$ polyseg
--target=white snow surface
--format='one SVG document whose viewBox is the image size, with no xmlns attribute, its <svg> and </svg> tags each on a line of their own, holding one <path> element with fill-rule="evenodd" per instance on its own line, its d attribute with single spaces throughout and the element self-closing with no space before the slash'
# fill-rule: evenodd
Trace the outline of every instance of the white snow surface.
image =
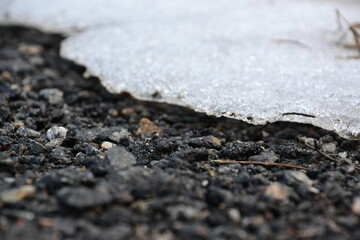
<svg viewBox="0 0 360 240">
<path fill-rule="evenodd" d="M 0 0 L 0 23 L 33 26 L 46 31 L 64 33 L 71 36 L 62 43 L 61 52 L 62 56 L 85 66 L 92 75 L 98 76 L 109 91 L 116 93 L 125 91 L 140 99 L 159 101 L 186 106 L 210 115 L 231 117 L 256 124 L 278 121 L 291 121 L 311 124 L 334 131 L 345 138 L 360 138 L 360 64 L 359 51 L 348 46 L 355 46 L 355 41 L 348 29 L 350 23 L 360 23 L 360 0 L 170 0 L 70 0 Z M 347 20 L 343 19 L 338 23 L 337 8 Z"/>
<path fill-rule="evenodd" d="M 189 19 L 201 15 L 206 15 L 218 10 L 218 8 L 230 5 L 236 1 L 230 0 L 0 0 L 0 21 L 4 24 L 12 25 L 17 24 L 35 27 L 48 32 L 61 33 L 69 34 L 89 28 L 113 25 L 123 25 L 132 22 L 143 22 L 156 20 L 165 21 L 175 21 L 179 19 Z"/>
</svg>

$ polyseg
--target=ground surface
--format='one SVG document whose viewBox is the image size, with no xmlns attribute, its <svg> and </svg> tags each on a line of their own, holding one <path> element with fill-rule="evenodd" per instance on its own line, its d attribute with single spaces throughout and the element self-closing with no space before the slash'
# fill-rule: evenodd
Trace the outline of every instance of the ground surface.
<svg viewBox="0 0 360 240">
<path fill-rule="evenodd" d="M 333 133 L 310 126 L 286 123 L 270 124 L 264 127 L 248 125 L 237 121 L 211 118 L 180 107 L 137 101 L 125 94 L 120 96 L 109 94 L 95 78 L 84 78 L 84 69 L 59 57 L 58 50 L 61 37 L 42 34 L 33 30 L 17 28 L 0 28 L 0 239 L 237 239 L 360 239 L 360 173 L 359 169 L 360 151 L 360 142 L 341 139 Z M 304 170 L 288 167 L 258 165 L 267 162 L 290 164 L 308 169 Z M 225 164 L 213 160 L 254 161 L 255 165 L 243 163 Z"/>
</svg>

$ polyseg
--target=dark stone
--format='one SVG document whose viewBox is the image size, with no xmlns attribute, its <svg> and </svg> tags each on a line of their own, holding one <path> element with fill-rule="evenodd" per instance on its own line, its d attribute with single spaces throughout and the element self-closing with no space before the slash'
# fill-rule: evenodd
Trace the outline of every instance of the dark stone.
<svg viewBox="0 0 360 240">
<path fill-rule="evenodd" d="M 110 203 L 113 199 L 109 192 L 104 189 L 92 189 L 81 187 L 73 188 L 75 187 L 66 187 L 57 192 L 57 198 L 60 204 L 68 207 L 80 209 L 91 208 L 106 205 Z"/>
<path fill-rule="evenodd" d="M 76 185 L 93 186 L 95 182 L 94 175 L 90 172 L 82 172 L 84 173 L 79 172 L 74 169 L 65 169 L 63 170 L 53 171 L 41 179 L 38 184 L 40 188 L 41 187 L 44 186 L 49 193 L 53 193 L 66 186 L 78 186 Z"/>
<path fill-rule="evenodd" d="M 68 155 L 69 155 L 66 150 L 66 149 L 59 147 L 57 147 L 52 150 L 49 157 L 51 162 L 53 162 L 57 164 L 68 164 L 72 163 L 72 162 Z"/>
<path fill-rule="evenodd" d="M 237 142 L 232 142 L 229 146 L 223 149 L 219 152 L 219 156 L 223 158 L 236 159 L 242 159 L 246 158 L 250 156 L 259 154 L 261 151 L 261 145 L 257 143 L 251 142 L 247 142 L 235 141 Z"/>
<path fill-rule="evenodd" d="M 222 203 L 226 203 L 230 201 L 232 196 L 230 192 L 226 191 L 226 190 L 215 187 L 211 187 L 207 189 L 205 196 L 206 201 L 211 205 L 216 206 L 220 205 Z"/>
<path fill-rule="evenodd" d="M 31 154 L 37 155 L 44 152 L 45 151 L 45 147 L 41 144 L 35 141 L 31 141 L 30 144 L 30 149 L 29 149 Z"/>
</svg>

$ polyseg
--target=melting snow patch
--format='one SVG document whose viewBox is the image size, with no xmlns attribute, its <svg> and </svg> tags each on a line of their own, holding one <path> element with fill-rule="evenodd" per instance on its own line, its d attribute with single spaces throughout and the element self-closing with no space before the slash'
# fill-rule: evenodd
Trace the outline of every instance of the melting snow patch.
<svg viewBox="0 0 360 240">
<path fill-rule="evenodd" d="M 351 23 L 360 22 L 360 2 L 356 0 L 339 1 L 331 0 L 302 1 L 298 0 L 225 0 L 221 1 L 207 0 L 140 0 L 136 1 L 94 0 L 60 1 L 32 0 L 14 0 L 0 4 L 0 21 L 7 24 L 23 24 L 37 27 L 47 31 L 67 33 L 71 36 L 63 42 L 61 49 L 62 56 L 86 66 L 91 74 L 99 77 L 108 90 L 115 93 L 126 91 L 141 99 L 161 101 L 186 106 L 212 115 L 230 117 L 256 124 L 263 124 L 280 120 L 309 123 L 334 131 L 345 137 L 355 138 L 360 136 L 360 68 L 359 49 L 355 39 L 360 40 L 360 33 L 349 29 Z M 79 29 L 84 31 L 74 34 Z M 340 14 L 336 15 L 337 8 Z"/>
</svg>

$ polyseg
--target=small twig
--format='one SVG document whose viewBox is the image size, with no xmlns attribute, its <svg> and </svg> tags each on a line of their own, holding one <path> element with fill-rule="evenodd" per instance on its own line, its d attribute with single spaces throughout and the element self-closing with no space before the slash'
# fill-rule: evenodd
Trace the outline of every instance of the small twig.
<svg viewBox="0 0 360 240">
<path fill-rule="evenodd" d="M 355 45 L 345 45 L 345 47 L 350 48 L 348 47 L 355 49 L 360 53 L 360 33 L 357 31 L 360 30 L 360 23 L 352 24 L 341 14 L 339 10 L 336 11 L 336 12 L 338 20 L 339 30 L 342 30 L 343 28 L 341 23 L 341 19 L 346 22 L 348 29 L 346 30 L 350 31 L 355 42 Z M 346 34 L 346 33 L 341 37 L 340 41 L 341 41 L 345 38 Z"/>
<path fill-rule="evenodd" d="M 288 113 L 283 113 L 282 116 L 291 115 L 296 115 L 312 118 L 316 118 L 316 116 L 309 114 L 302 113 L 292 112 L 286 112 Z"/>
<path fill-rule="evenodd" d="M 310 145 L 304 141 L 303 141 L 299 138 L 300 141 L 304 143 L 307 147 L 317 152 L 318 153 L 322 156 L 332 161 L 336 162 L 338 161 L 334 158 L 326 154 L 320 150 L 316 141 L 315 140 L 313 141 L 314 147 Z"/>
<path fill-rule="evenodd" d="M 278 163 L 266 162 L 248 161 L 242 161 L 224 160 L 212 160 L 209 162 L 213 162 L 221 164 L 237 164 L 235 163 L 244 164 L 260 165 L 269 166 L 274 166 L 292 168 L 304 170 L 308 170 L 307 168 L 295 165 L 290 164 Z"/>
</svg>

